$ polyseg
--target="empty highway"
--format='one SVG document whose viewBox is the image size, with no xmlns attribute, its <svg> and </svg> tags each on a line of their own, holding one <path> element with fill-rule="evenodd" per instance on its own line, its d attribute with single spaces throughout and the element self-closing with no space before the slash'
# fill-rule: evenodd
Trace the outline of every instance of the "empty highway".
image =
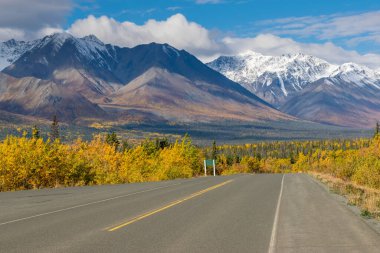
<svg viewBox="0 0 380 253">
<path fill-rule="evenodd" d="M 37 190 L 0 193 L 0 252 L 152 252 L 292 252 L 380 252 L 380 235 L 312 179 L 308 175 L 300 174 L 261 174 L 259 175 L 242 175 L 219 177 L 209 177 L 149 183 Z"/>
</svg>

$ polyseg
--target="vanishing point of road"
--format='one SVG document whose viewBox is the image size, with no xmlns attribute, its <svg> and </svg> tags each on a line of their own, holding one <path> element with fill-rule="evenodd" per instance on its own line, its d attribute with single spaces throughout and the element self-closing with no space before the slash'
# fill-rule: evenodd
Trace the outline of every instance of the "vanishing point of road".
<svg viewBox="0 0 380 253">
<path fill-rule="evenodd" d="M 304 174 L 258 174 L 218 177 L 209 177 L 149 183 L 37 190 L 0 193 L 0 252 L 119 252 L 262 252 L 269 253 L 280 252 L 380 252 L 380 235 L 342 203 L 335 198 L 312 178 Z"/>
</svg>

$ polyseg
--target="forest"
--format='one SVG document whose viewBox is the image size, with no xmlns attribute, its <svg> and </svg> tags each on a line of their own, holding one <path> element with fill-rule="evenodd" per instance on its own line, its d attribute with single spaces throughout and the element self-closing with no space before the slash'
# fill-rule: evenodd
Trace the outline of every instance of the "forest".
<svg viewBox="0 0 380 253">
<path fill-rule="evenodd" d="M 77 186 L 128 183 L 165 180 L 203 176 L 203 159 L 216 159 L 217 175 L 226 175 L 238 173 L 291 173 L 306 172 L 330 184 L 336 190 L 346 195 L 351 195 L 352 203 L 361 206 L 372 214 L 379 215 L 380 203 L 380 141 L 379 126 L 373 138 L 324 140 L 312 141 L 287 141 L 265 142 L 241 145 L 218 145 L 214 142 L 208 147 L 199 147 L 193 144 L 191 138 L 186 135 L 171 143 L 165 138 L 147 139 L 138 144 L 131 144 L 126 140 L 122 140 L 114 133 L 94 135 L 92 141 L 85 141 L 79 138 L 71 143 L 64 143 L 60 141 L 58 127 L 53 124 L 49 139 L 42 138 L 39 130 L 36 126 L 28 132 L 24 131 L 20 136 L 10 135 L 0 142 L 0 191 L 7 191 L 44 188 L 49 187 Z"/>
</svg>

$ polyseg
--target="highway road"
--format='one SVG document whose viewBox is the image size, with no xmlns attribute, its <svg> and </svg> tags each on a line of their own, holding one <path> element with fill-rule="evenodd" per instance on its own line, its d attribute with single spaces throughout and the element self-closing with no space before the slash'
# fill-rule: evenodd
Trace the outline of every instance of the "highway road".
<svg viewBox="0 0 380 253">
<path fill-rule="evenodd" d="M 334 198 L 308 175 L 301 174 L 271 175 L 261 174 L 259 175 L 239 175 L 220 177 L 209 177 L 149 183 L 38 190 L 0 193 L 0 252 L 166 252 L 287 252 L 380 252 L 380 235 L 343 204 Z"/>
</svg>

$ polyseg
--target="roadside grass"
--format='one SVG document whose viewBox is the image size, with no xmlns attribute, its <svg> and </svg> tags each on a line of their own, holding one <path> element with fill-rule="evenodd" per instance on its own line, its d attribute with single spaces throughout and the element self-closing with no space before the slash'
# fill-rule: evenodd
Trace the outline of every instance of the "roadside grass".
<svg viewBox="0 0 380 253">
<path fill-rule="evenodd" d="M 362 217 L 367 218 L 374 218 L 380 221 L 380 190 L 374 189 L 367 187 L 358 185 L 352 182 L 345 181 L 341 179 L 334 177 L 330 175 L 316 172 L 309 172 L 309 174 L 323 183 L 328 186 L 329 190 L 333 193 L 344 196 L 347 200 L 347 204 L 350 205 L 356 206 L 360 209 Z"/>
</svg>

